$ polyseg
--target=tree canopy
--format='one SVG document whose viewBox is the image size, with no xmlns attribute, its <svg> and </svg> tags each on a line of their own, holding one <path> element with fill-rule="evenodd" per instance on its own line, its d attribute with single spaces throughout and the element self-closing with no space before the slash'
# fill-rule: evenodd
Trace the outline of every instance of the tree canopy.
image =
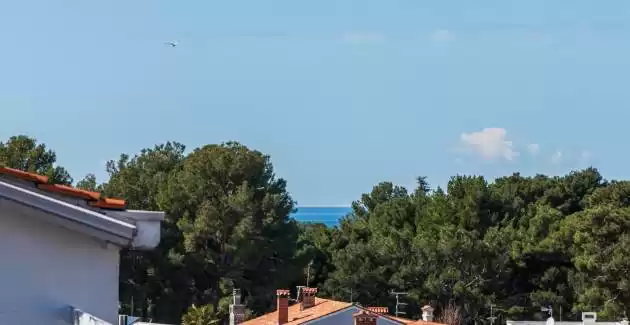
<svg viewBox="0 0 630 325">
<path fill-rule="evenodd" d="M 524 176 L 517 173 L 489 181 L 480 176 L 459 175 L 452 177 L 445 188 L 431 188 L 424 177 L 419 177 L 416 188 L 408 189 L 386 181 L 376 185 L 352 204 L 352 212 L 341 220 L 337 227 L 299 223 L 289 217 L 295 206 L 285 180 L 276 176 L 269 156 L 235 142 L 208 145 L 188 151 L 183 144 L 168 142 L 107 162 L 108 181 L 98 184 L 94 175 L 88 175 L 74 186 L 128 199 L 131 208 L 167 211 L 159 248 L 150 252 L 123 251 L 121 255 L 120 282 L 121 312 L 168 323 L 177 323 L 182 319 L 191 324 L 226 319 L 229 296 L 233 288 L 241 288 L 250 314 L 257 315 L 274 309 L 274 289 L 306 284 L 308 272 L 310 285 L 319 287 L 321 296 L 364 304 L 393 307 L 392 290 L 409 292 L 407 310 L 408 317 L 419 318 L 421 306 L 430 302 L 439 312 L 448 308 L 458 311 L 465 322 L 487 323 L 491 303 L 499 321 L 543 318 L 539 307 L 550 305 L 566 319 L 578 319 L 581 311 L 598 311 L 600 319 L 621 319 L 630 308 L 630 182 L 621 180 L 605 180 L 596 168 L 573 171 L 563 176 Z M 67 171 L 57 163 L 54 151 L 26 136 L 17 136 L 0 143 L 0 164 L 51 176 L 51 182 L 70 184 L 74 181 Z"/>
</svg>

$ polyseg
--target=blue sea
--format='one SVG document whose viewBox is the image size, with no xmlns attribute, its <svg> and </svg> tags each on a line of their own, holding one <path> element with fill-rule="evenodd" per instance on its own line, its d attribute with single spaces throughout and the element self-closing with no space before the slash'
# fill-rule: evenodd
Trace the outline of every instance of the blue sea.
<svg viewBox="0 0 630 325">
<path fill-rule="evenodd" d="M 322 223 L 330 227 L 336 226 L 341 218 L 351 212 L 351 207 L 297 207 L 297 211 L 292 214 L 292 217 L 301 222 L 316 223 Z"/>
</svg>

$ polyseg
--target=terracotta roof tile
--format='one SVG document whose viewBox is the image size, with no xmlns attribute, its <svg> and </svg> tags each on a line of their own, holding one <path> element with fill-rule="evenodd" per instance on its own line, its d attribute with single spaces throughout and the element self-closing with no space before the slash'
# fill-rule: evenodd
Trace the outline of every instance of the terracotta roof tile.
<svg viewBox="0 0 630 325">
<path fill-rule="evenodd" d="M 100 193 L 78 189 L 68 186 L 56 184 L 48 184 L 49 177 L 6 167 L 0 167 L 0 174 L 2 174 L 17 178 L 22 180 L 34 182 L 38 189 L 54 193 L 77 198 L 86 200 L 89 205 L 97 208 L 122 210 L 126 209 L 126 204 L 125 200 L 112 198 L 102 198 Z"/>
<path fill-rule="evenodd" d="M 39 184 L 44 184 L 48 183 L 49 179 L 47 176 L 40 175 L 23 171 L 16 169 L 5 167 L 0 167 L 0 173 L 6 174 L 12 176 L 25 180 L 32 181 Z"/>
<path fill-rule="evenodd" d="M 39 184 L 36 186 L 40 189 L 47 191 L 56 192 L 60 194 L 82 198 L 86 200 L 95 201 L 99 200 L 101 195 L 97 192 L 92 192 L 74 188 L 69 186 L 54 184 Z"/>
</svg>

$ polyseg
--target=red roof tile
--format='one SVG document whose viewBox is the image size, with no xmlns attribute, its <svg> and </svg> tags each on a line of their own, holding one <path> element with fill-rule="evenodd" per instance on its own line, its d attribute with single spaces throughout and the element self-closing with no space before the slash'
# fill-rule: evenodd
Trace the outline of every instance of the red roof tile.
<svg viewBox="0 0 630 325">
<path fill-rule="evenodd" d="M 122 210 L 126 209 L 126 204 L 125 200 L 112 198 L 102 198 L 100 193 L 78 189 L 68 186 L 56 184 L 48 184 L 49 177 L 6 167 L 0 167 L 0 174 L 3 174 L 23 180 L 34 182 L 38 189 L 54 193 L 68 196 L 86 200 L 90 206 L 106 209 L 113 209 Z"/>
</svg>

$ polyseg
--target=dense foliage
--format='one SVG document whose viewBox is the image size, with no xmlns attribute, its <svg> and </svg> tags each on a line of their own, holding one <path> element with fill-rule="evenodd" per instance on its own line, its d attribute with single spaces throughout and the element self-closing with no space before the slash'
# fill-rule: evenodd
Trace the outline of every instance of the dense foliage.
<svg viewBox="0 0 630 325">
<path fill-rule="evenodd" d="M 451 178 L 446 189 L 431 189 L 423 177 L 412 192 L 388 182 L 380 183 L 353 204 L 353 212 L 342 220 L 337 228 L 300 224 L 288 218 L 295 205 L 286 189 L 285 181 L 275 176 L 268 156 L 236 143 L 209 145 L 187 152 L 182 144 L 166 143 L 130 156 L 125 154 L 107 164 L 108 182 L 99 185 L 91 174 L 75 186 L 126 198 L 131 208 L 167 211 L 161 244 L 154 252 L 122 252 L 120 288 L 122 312 L 177 324 L 182 317 L 190 324 L 226 319 L 230 291 L 237 286 L 244 293 L 249 312 L 256 315 L 273 309 L 274 289 L 293 286 L 308 281 L 319 288 L 321 295 L 364 304 L 393 307 L 394 299 L 390 291 L 407 291 L 407 315 L 418 318 L 420 306 L 430 302 L 439 309 L 454 305 L 465 321 L 488 322 L 489 306 L 493 304 L 498 320 L 541 318 L 540 307 L 552 304 L 556 318 L 577 319 L 580 311 L 599 311 L 599 318 L 620 319 L 630 307 L 630 183 L 625 181 L 606 181 L 594 167 L 559 177 L 510 175 L 490 183 L 480 176 L 456 176 Z M 55 182 L 70 183 L 72 179 L 66 170 L 56 165 L 55 153 L 30 138 L 20 135 L 0 144 L 0 164 L 51 175 Z"/>
</svg>

